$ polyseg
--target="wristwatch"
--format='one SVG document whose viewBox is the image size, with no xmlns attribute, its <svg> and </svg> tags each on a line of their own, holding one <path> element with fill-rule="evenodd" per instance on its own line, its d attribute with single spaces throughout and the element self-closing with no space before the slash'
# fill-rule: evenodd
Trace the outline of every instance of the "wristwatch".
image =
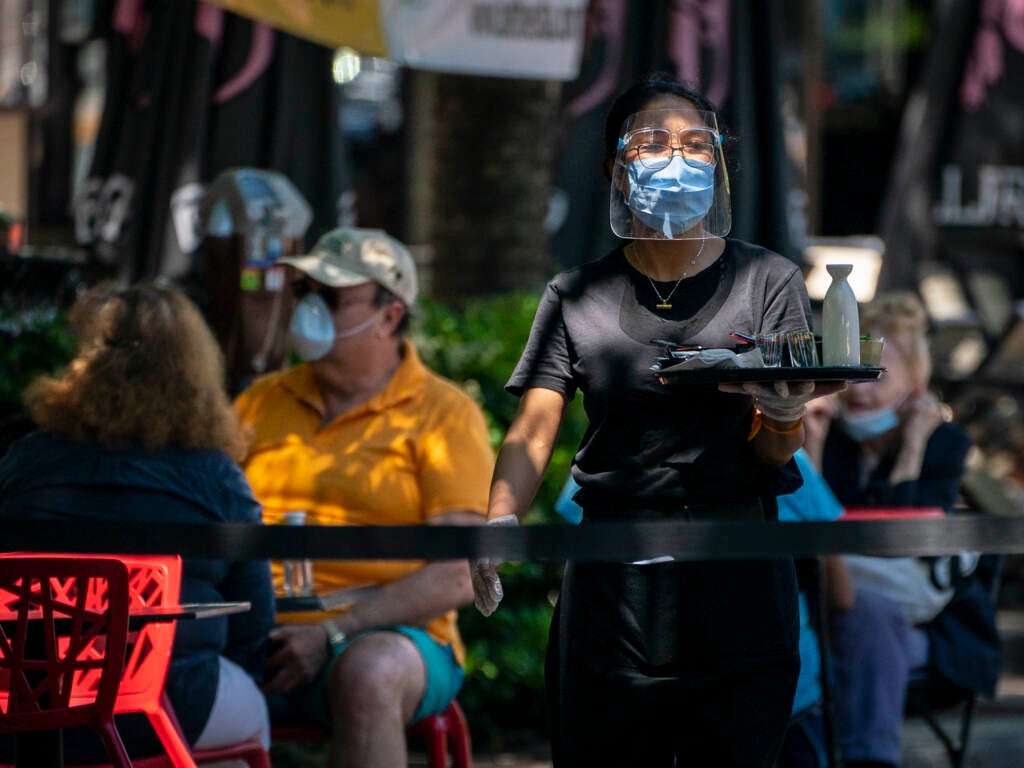
<svg viewBox="0 0 1024 768">
<path fill-rule="evenodd" d="M 326 632 L 328 643 L 333 651 L 337 652 L 346 642 L 346 634 L 340 630 L 333 620 L 329 618 L 324 620 L 320 623 Z"/>
</svg>

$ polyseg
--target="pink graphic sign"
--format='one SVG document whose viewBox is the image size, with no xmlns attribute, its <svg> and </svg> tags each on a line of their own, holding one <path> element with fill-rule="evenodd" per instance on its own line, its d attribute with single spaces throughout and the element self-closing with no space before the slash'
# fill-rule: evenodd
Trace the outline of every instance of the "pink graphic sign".
<svg viewBox="0 0 1024 768">
<path fill-rule="evenodd" d="M 979 24 L 960 88 L 960 103 L 966 111 L 975 111 L 984 104 L 990 87 L 1001 79 L 1005 71 L 1006 44 L 1024 54 L 1024 0 L 982 0 Z"/>
<path fill-rule="evenodd" d="M 731 0 L 675 0 L 671 5 L 669 13 L 668 55 L 675 64 L 678 77 L 684 82 L 694 84 L 719 108 L 729 97 L 731 70 L 731 38 L 730 34 Z M 708 62 L 707 70 L 702 72 L 702 62 Z"/>
</svg>

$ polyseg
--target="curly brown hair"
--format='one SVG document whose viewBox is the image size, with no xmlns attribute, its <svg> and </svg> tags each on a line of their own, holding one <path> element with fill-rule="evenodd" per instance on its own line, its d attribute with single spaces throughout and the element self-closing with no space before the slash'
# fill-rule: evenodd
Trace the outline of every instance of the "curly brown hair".
<svg viewBox="0 0 1024 768">
<path fill-rule="evenodd" d="M 60 375 L 39 377 L 25 390 L 24 403 L 40 428 L 83 442 L 93 442 L 110 449 L 141 448 L 150 452 L 169 446 L 190 449 L 219 448 L 238 460 L 244 455 L 244 439 L 238 416 L 226 395 L 223 356 L 211 332 L 196 306 L 178 290 L 149 282 L 122 290 L 95 289 L 82 296 L 71 310 L 70 321 L 80 337 L 77 355 Z"/>
</svg>

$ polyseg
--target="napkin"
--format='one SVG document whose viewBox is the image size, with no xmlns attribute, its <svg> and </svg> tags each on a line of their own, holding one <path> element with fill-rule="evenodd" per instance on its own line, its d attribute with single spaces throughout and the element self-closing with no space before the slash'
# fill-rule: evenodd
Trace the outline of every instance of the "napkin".
<svg viewBox="0 0 1024 768">
<path fill-rule="evenodd" d="M 701 350 L 686 351 L 674 353 L 675 360 L 668 366 L 656 363 L 651 370 L 663 370 L 669 366 L 673 371 L 680 370 L 694 370 L 708 368 L 720 368 L 724 369 L 741 368 L 763 368 L 764 364 L 760 350 L 756 348 L 740 353 L 725 348 L 714 348 Z"/>
</svg>

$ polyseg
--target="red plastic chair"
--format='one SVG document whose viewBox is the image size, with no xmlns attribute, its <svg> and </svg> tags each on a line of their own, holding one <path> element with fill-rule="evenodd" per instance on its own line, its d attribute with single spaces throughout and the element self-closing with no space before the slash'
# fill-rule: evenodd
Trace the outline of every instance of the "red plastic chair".
<svg viewBox="0 0 1024 768">
<path fill-rule="evenodd" d="M 173 645 L 176 621 L 147 623 L 136 633 L 125 663 L 114 707 L 114 714 L 145 712 L 167 755 L 135 760 L 136 767 L 157 768 L 195 768 L 196 764 L 235 759 L 245 761 L 250 768 L 270 768 L 269 755 L 255 739 L 221 748 L 191 751 L 186 742 L 170 701 L 163 690 Z M 121 561 L 127 568 L 129 576 L 129 601 L 131 607 L 155 607 L 179 604 L 182 567 L 181 557 L 175 555 L 84 555 L 85 558 L 111 557 Z M 104 595 L 96 594 L 93 599 L 101 604 Z"/>
<path fill-rule="evenodd" d="M 113 715 L 127 643 L 129 605 L 127 568 L 116 559 L 65 557 L 24 556 L 0 558 L 0 616 L 9 620 L 7 629 L 0 625 L 0 732 L 47 730 L 86 725 L 98 732 L 112 761 L 120 768 L 131 768 L 131 763 L 114 724 Z M 29 633 L 40 638 L 41 647 L 30 648 Z"/>
<path fill-rule="evenodd" d="M 449 749 L 452 756 L 453 768 L 471 768 L 472 764 L 470 735 L 467 721 L 461 708 L 454 699 L 441 713 L 423 719 L 411 725 L 407 730 L 407 735 L 425 740 L 427 748 L 428 765 L 432 768 L 446 768 Z"/>
<path fill-rule="evenodd" d="M 429 768 L 448 768 L 448 757 L 450 751 L 453 768 L 472 768 L 471 741 L 467 720 L 457 701 L 453 700 L 442 712 L 425 718 L 409 726 L 406 732 L 407 736 L 424 740 L 427 748 L 427 761 Z M 272 726 L 272 737 L 274 741 L 331 741 L 331 731 L 325 727 L 303 726 Z"/>
</svg>

